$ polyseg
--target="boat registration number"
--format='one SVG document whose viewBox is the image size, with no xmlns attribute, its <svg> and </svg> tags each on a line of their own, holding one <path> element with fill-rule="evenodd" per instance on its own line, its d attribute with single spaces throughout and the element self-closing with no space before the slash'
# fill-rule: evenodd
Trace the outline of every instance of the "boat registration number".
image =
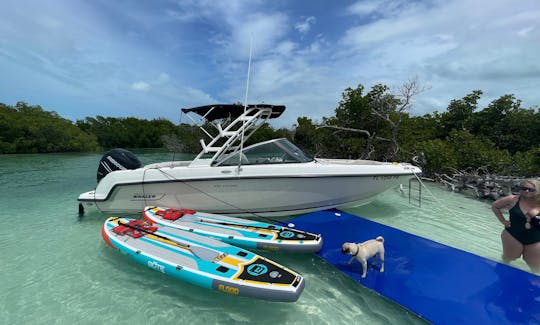
<svg viewBox="0 0 540 325">
<path fill-rule="evenodd" d="M 376 180 L 392 180 L 397 179 L 400 177 L 397 175 L 379 175 L 377 176 L 373 176 L 373 179 Z"/>
</svg>

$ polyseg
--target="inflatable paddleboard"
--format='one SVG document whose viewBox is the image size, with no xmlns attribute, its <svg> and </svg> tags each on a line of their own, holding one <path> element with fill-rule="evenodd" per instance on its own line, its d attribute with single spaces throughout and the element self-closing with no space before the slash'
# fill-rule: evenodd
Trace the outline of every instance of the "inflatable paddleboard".
<svg viewBox="0 0 540 325">
<path fill-rule="evenodd" d="M 232 295 L 244 296 L 276 301 L 294 302 L 298 299 L 305 285 L 304 278 L 295 272 L 270 260 L 248 251 L 222 242 L 214 239 L 170 227 L 152 225 L 145 221 L 126 218 L 111 217 L 106 220 L 102 228 L 102 235 L 104 240 L 109 246 L 118 250 L 136 261 L 157 271 L 202 287 L 219 291 Z"/>
<path fill-rule="evenodd" d="M 320 235 L 280 226 L 246 219 L 236 218 L 184 209 L 171 209 L 160 207 L 146 207 L 143 211 L 143 218 L 154 223 L 188 231 L 201 235 L 208 236 L 230 244 L 239 246 L 250 249 L 262 249 L 274 251 L 280 251 L 310 253 L 316 252 L 321 249 L 323 241 Z"/>
</svg>

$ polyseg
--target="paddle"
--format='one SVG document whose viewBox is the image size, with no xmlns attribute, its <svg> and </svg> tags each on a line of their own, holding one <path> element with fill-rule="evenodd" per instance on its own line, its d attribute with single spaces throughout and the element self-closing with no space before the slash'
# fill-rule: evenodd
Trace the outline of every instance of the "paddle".
<svg viewBox="0 0 540 325">
<path fill-rule="evenodd" d="M 200 218 L 198 221 L 202 223 L 208 223 L 220 225 L 227 226 L 235 228 L 254 228 L 252 229 L 247 229 L 251 231 L 260 230 L 264 230 L 269 231 L 272 233 L 277 234 L 277 239 L 282 240 L 292 240 L 292 237 L 296 237 L 296 239 L 305 241 L 310 240 L 318 240 L 321 235 L 311 233 L 299 230 L 283 227 L 278 227 L 271 225 L 268 227 L 264 227 L 248 225 L 231 223 L 216 221 L 205 219 Z M 291 233 L 295 234 L 293 236 L 289 236 Z M 289 234 L 285 235 L 287 231 Z"/>
<path fill-rule="evenodd" d="M 199 218 L 198 220 L 199 222 L 216 224 L 219 225 L 229 226 L 239 228 L 251 228 L 263 230 L 267 230 L 275 232 L 279 232 L 286 229 L 287 228 L 275 227 L 277 226 L 264 227 L 241 224 L 238 224 L 223 222 Z"/>
<path fill-rule="evenodd" d="M 279 220 L 274 219 L 262 216 L 252 212 L 248 211 L 245 212 L 255 215 L 254 216 L 280 224 L 286 227 L 293 228 L 295 228 L 295 224 L 294 223 L 290 223 L 286 224 L 283 222 Z M 147 207 L 146 206 L 145 211 L 151 210 L 156 208 L 159 209 L 158 207 L 152 206 L 151 207 Z M 180 217 L 185 220 L 187 216 L 192 216 L 193 218 L 193 215 L 187 214 Z M 163 216 L 156 213 L 156 215 L 163 217 Z M 267 229 L 263 227 L 262 228 L 263 229 Z M 193 221 L 193 219 L 189 220 L 192 221 Z M 257 228 L 261 228 L 261 227 L 257 227 Z"/>
<path fill-rule="evenodd" d="M 201 259 L 209 261 L 214 261 L 219 256 L 225 253 L 218 252 L 211 249 L 199 246 L 193 246 L 176 241 L 165 236 L 161 235 L 155 233 L 136 226 L 121 222 L 122 221 L 118 220 L 118 225 L 120 225 L 128 227 L 158 238 L 167 243 L 186 249 L 190 251 L 196 256 Z"/>
<path fill-rule="evenodd" d="M 185 214 L 178 219 L 179 221 L 190 222 L 195 222 L 208 223 L 220 225 L 229 226 L 237 228 L 251 228 L 263 230 L 267 230 L 276 232 L 280 232 L 281 230 L 285 230 L 287 229 L 278 226 L 270 225 L 270 227 L 264 227 L 248 225 L 223 222 L 206 219 L 201 218 L 196 216 L 192 214 Z M 177 221 L 164 218 L 164 216 L 156 213 L 154 214 L 168 221 Z"/>
<path fill-rule="evenodd" d="M 210 223 L 214 224 L 227 226 L 239 228 L 251 228 L 261 230 L 265 230 L 277 233 L 279 233 L 283 231 L 289 231 L 293 232 L 297 234 L 304 234 L 307 236 L 311 235 L 315 237 L 318 237 L 318 235 L 303 231 L 284 227 L 280 227 L 271 225 L 268 227 L 253 226 L 251 225 L 238 224 L 222 222 L 199 218 L 198 217 L 198 221 L 204 223 Z"/>
<path fill-rule="evenodd" d="M 313 234 L 311 233 L 289 228 L 272 225 L 265 227 L 251 225 L 231 223 L 211 220 L 200 217 L 191 214 L 187 214 L 183 216 L 178 220 L 185 222 L 196 222 L 213 224 L 231 227 L 236 228 L 241 228 L 245 229 L 248 228 L 252 228 L 251 231 L 264 230 L 279 234 L 283 231 L 290 231 L 296 234 L 302 234 L 305 236 L 303 240 L 317 239 L 320 235 Z M 167 221 L 172 221 L 171 219 Z"/>
</svg>

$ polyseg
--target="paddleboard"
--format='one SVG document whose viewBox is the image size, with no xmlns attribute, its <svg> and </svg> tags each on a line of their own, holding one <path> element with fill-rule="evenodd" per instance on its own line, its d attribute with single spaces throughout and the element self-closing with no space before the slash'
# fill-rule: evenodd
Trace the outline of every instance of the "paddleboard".
<svg viewBox="0 0 540 325">
<path fill-rule="evenodd" d="M 305 283 L 304 278 L 295 272 L 270 260 L 251 252 L 208 237 L 198 235 L 175 228 L 159 225 L 152 225 L 146 221 L 127 218 L 111 217 L 106 220 L 102 228 L 102 236 L 105 242 L 111 247 L 118 250 L 139 263 L 157 271 L 202 287 L 219 291 L 231 295 L 252 297 L 266 300 L 292 302 L 296 301 L 303 290 Z"/>
<path fill-rule="evenodd" d="M 306 232 L 282 226 L 245 219 L 224 216 L 185 209 L 173 209 L 161 207 L 146 207 L 143 211 L 143 218 L 153 223 L 168 226 L 217 239 L 230 244 L 250 249 L 261 249 L 275 251 L 314 253 L 321 249 L 323 242 L 321 235 Z"/>
</svg>

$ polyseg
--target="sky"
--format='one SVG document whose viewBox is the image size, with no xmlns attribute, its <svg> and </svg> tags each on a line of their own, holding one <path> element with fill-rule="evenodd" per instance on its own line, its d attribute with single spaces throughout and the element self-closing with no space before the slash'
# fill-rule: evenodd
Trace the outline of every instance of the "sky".
<svg viewBox="0 0 540 325">
<path fill-rule="evenodd" d="M 414 97 L 409 113 L 415 115 L 445 111 L 451 100 L 461 98 L 477 89 L 483 91 L 479 109 L 505 94 L 514 94 L 524 108 L 540 107 L 540 2 L 536 0 L 326 0 L 230 0 L 224 1 L 198 0 L 2 0 L 0 7 L 0 103 L 14 105 L 20 101 L 43 107 L 73 121 L 99 115 L 109 117 L 166 118 L 175 123 L 189 121 L 179 113 L 184 108 L 219 103 L 244 102 L 247 94 L 247 102 L 286 105 L 287 109 L 280 119 L 272 122 L 273 127 L 292 127 L 301 115 L 318 124 L 325 117 L 333 116 L 346 88 L 363 85 L 367 92 L 375 84 L 386 84 L 394 91 L 406 81 L 416 78 L 425 90 Z"/>
</svg>

